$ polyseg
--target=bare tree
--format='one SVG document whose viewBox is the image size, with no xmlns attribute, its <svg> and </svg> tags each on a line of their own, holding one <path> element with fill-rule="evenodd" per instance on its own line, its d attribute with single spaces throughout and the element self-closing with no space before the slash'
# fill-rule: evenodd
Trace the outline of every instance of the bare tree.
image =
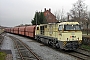
<svg viewBox="0 0 90 60">
<path fill-rule="evenodd" d="M 79 22 L 81 22 L 85 20 L 87 20 L 88 16 L 87 18 L 87 7 L 84 2 L 83 0 L 78 0 L 74 5 L 73 3 L 73 7 L 70 12 L 70 13 L 67 14 L 73 19 Z"/>
<path fill-rule="evenodd" d="M 87 22 L 87 28 L 89 28 L 90 30 L 90 12 L 88 12 L 88 18 L 86 24 Z"/>
<path fill-rule="evenodd" d="M 64 10 L 62 9 L 63 10 L 58 10 L 54 12 L 54 15 L 57 17 L 55 18 L 61 22 L 65 21 L 65 19 Z"/>
<path fill-rule="evenodd" d="M 61 11 L 59 10 L 57 11 L 55 11 L 54 14 L 56 17 L 56 19 L 60 21 L 60 17 Z"/>
<path fill-rule="evenodd" d="M 90 12 L 88 12 L 88 19 L 90 22 Z"/>
</svg>

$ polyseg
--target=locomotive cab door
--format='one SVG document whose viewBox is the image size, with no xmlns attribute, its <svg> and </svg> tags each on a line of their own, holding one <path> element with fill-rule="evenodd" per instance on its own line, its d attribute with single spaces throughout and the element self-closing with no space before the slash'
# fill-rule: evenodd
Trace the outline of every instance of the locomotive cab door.
<svg viewBox="0 0 90 60">
<path fill-rule="evenodd" d="M 44 26 L 40 26 L 40 34 L 43 35 L 44 35 Z"/>
</svg>

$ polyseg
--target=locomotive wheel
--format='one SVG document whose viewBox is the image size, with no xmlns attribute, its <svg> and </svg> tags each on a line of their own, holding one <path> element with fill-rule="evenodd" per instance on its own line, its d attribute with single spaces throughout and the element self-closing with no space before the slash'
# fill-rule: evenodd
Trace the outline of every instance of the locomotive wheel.
<svg viewBox="0 0 90 60">
<path fill-rule="evenodd" d="M 60 48 L 59 43 L 56 43 L 56 48 L 59 49 Z"/>
<path fill-rule="evenodd" d="M 48 45 L 51 46 L 51 42 L 49 41 L 48 40 Z"/>
<path fill-rule="evenodd" d="M 56 44 L 54 42 L 52 46 L 54 47 L 52 48 L 56 48 Z"/>
</svg>

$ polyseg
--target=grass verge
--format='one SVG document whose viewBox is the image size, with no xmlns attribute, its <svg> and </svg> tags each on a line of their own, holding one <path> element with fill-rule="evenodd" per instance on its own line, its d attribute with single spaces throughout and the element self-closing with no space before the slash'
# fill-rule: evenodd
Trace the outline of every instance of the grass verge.
<svg viewBox="0 0 90 60">
<path fill-rule="evenodd" d="M 5 60 L 6 56 L 6 53 L 2 52 L 0 52 L 0 60 Z"/>
<path fill-rule="evenodd" d="M 90 51 L 90 45 L 83 45 L 80 47 Z"/>
</svg>

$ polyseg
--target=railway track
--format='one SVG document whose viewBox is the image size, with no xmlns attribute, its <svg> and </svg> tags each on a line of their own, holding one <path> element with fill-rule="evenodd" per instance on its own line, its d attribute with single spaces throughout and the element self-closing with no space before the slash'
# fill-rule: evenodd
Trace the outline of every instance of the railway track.
<svg viewBox="0 0 90 60">
<path fill-rule="evenodd" d="M 75 51 L 67 51 L 63 50 L 65 51 L 59 49 L 55 49 L 56 51 L 60 51 L 62 53 L 67 54 L 71 56 L 75 57 L 80 60 L 90 60 L 90 51 L 84 50 L 85 49 L 81 50 L 83 49 L 79 49 Z"/>
<path fill-rule="evenodd" d="M 90 52 L 90 50 L 85 49 L 83 48 L 79 48 L 79 49 Z"/>
<path fill-rule="evenodd" d="M 20 40 L 17 38 L 12 36 L 8 36 L 14 41 L 16 47 L 18 51 L 19 57 L 18 59 L 23 60 L 43 60 L 41 59 L 31 50 L 29 46 L 28 46 Z"/>
<path fill-rule="evenodd" d="M 90 58 L 82 54 L 74 52 L 70 53 L 68 53 L 68 54 L 77 58 L 80 60 L 90 60 Z"/>
<path fill-rule="evenodd" d="M 62 53 L 67 54 L 71 56 L 75 57 L 80 60 L 90 60 L 90 51 L 89 51 L 85 49 L 80 48 L 74 51 L 67 51 L 59 49 L 56 49 L 49 46 L 51 48 Z"/>
<path fill-rule="evenodd" d="M 75 51 L 69 53 L 68 51 L 67 55 L 68 54 L 75 57 L 80 59 L 81 60 L 90 60 L 90 52 L 86 50 L 82 49 L 79 49 Z"/>
<path fill-rule="evenodd" d="M 90 51 L 80 48 L 78 50 L 72 51 L 67 51 L 59 49 L 53 48 L 49 46 L 51 48 L 62 53 L 67 54 L 71 56 L 75 57 L 79 60 L 90 60 Z"/>
<path fill-rule="evenodd" d="M 79 59 L 79 60 L 90 60 L 90 51 L 87 51 L 88 50 L 82 49 L 80 48 L 77 50 L 76 51 L 68 52 L 67 51 L 64 51 L 59 49 L 52 48 L 57 51 L 60 51 L 62 53 L 68 54 Z M 23 59 L 25 60 L 26 59 L 28 58 L 30 60 L 30 58 L 29 57 L 25 57 L 25 56 L 27 56 L 27 55 L 24 55 L 24 57 L 21 60 L 23 60 Z M 10 36 L 11 38 L 15 40 L 20 40 L 14 37 Z M 19 47 L 19 50 L 22 50 L 26 48 L 21 48 L 21 47 Z M 41 59 L 37 59 L 35 58 L 36 60 L 41 60 Z M 32 60 L 34 60 L 33 58 Z M 19 54 L 20 55 L 21 53 Z M 22 42 L 22 41 L 21 41 Z M 24 45 L 24 44 L 23 44 Z M 26 45 L 27 46 L 27 45 Z M 42 46 L 42 45 L 41 46 Z M 50 47 L 50 46 L 49 46 Z M 30 54 L 30 53 L 29 53 Z M 30 55 L 29 55 L 30 56 Z"/>
</svg>

